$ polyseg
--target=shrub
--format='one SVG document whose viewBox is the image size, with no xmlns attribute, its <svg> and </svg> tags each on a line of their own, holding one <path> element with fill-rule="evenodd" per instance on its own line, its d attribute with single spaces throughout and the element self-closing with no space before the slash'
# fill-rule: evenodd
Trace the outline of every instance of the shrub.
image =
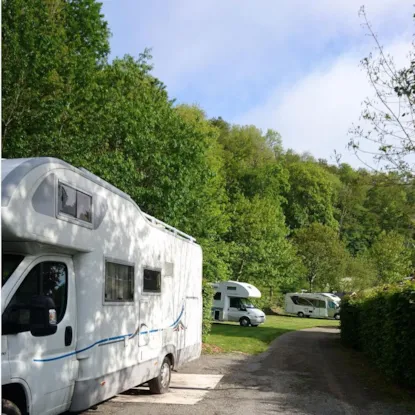
<svg viewBox="0 0 415 415">
<path fill-rule="evenodd" d="M 385 286 L 363 292 L 353 297 L 343 298 L 341 310 L 341 341 L 346 345 L 363 351 L 374 364 L 390 379 L 407 386 L 415 386 L 415 282 L 411 282 L 396 286 Z"/>
<path fill-rule="evenodd" d="M 214 292 L 213 288 L 207 281 L 203 280 L 202 294 L 203 302 L 203 311 L 202 334 L 202 339 L 204 343 L 207 337 L 211 330 L 211 311 Z"/>
</svg>

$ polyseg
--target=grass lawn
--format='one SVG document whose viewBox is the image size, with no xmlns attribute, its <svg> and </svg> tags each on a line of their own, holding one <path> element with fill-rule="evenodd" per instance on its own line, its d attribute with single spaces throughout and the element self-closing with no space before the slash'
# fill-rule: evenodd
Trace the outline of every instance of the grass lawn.
<svg viewBox="0 0 415 415">
<path fill-rule="evenodd" d="M 339 327 L 339 322 L 334 320 L 315 319 L 307 318 L 276 316 L 267 316 L 265 324 L 255 327 L 242 327 L 236 323 L 216 323 L 212 324 L 212 330 L 205 344 L 204 350 L 208 353 L 213 351 L 232 352 L 241 352 L 251 354 L 256 354 L 265 351 L 273 340 L 282 334 L 292 331 L 319 326 L 330 326 Z"/>
</svg>

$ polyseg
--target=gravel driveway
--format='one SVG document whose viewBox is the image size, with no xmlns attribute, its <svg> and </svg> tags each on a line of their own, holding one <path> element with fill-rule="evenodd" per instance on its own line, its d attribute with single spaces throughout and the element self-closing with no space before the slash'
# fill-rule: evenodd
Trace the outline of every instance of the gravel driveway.
<svg viewBox="0 0 415 415">
<path fill-rule="evenodd" d="M 203 355 L 198 361 L 192 362 L 181 369 L 180 373 L 221 374 L 225 375 L 216 389 L 208 392 L 205 398 L 194 406 L 186 405 L 148 404 L 122 404 L 109 401 L 86 413 L 105 414 L 146 414 L 153 415 L 184 414 L 192 415 L 196 413 L 206 415 L 238 414 L 242 415 L 267 414 L 304 414 L 335 415 L 339 414 L 408 415 L 415 413 L 398 404 L 399 396 L 376 378 L 376 373 L 362 360 L 360 355 L 344 348 L 339 344 L 339 330 L 328 328 L 315 328 L 285 334 L 274 341 L 267 352 L 251 358 L 241 354 L 223 355 Z"/>
</svg>

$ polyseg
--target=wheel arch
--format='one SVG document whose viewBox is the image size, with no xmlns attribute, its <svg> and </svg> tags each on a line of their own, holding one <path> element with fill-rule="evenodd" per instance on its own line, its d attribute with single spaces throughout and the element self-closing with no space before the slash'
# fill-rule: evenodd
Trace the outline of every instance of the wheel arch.
<svg viewBox="0 0 415 415">
<path fill-rule="evenodd" d="M 177 361 L 177 351 L 175 346 L 171 344 L 163 347 L 159 358 L 160 366 L 166 356 L 167 357 L 169 358 L 171 362 L 172 368 L 175 368 Z"/>
<path fill-rule="evenodd" d="M 2 385 L 2 398 L 7 399 L 14 403 L 21 410 L 22 414 L 26 415 L 30 414 L 30 404 L 31 406 L 30 392 L 26 384 L 20 381 L 18 381 Z"/>
</svg>

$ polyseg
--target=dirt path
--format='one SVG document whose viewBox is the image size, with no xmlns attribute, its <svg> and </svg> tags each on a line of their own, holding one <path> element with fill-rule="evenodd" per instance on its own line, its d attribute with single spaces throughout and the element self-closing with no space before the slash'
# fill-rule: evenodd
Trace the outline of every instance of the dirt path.
<svg viewBox="0 0 415 415">
<path fill-rule="evenodd" d="M 204 415 L 235 414 L 253 415 L 272 414 L 335 415 L 339 414 L 408 415 L 415 413 L 401 405 L 396 391 L 379 382 L 374 371 L 366 365 L 359 355 L 340 346 L 338 330 L 325 328 L 314 328 L 285 334 L 277 339 L 265 353 L 252 357 L 240 355 L 229 355 L 203 356 L 197 361 L 189 364 L 180 371 L 183 373 L 224 374 L 222 380 L 215 390 L 210 391 L 203 400 L 194 406 L 150 404 L 117 404 L 109 402 L 99 406 L 98 412 L 105 414 L 134 414 L 138 413 L 153 414 L 191 414 L 200 413 Z"/>
</svg>

